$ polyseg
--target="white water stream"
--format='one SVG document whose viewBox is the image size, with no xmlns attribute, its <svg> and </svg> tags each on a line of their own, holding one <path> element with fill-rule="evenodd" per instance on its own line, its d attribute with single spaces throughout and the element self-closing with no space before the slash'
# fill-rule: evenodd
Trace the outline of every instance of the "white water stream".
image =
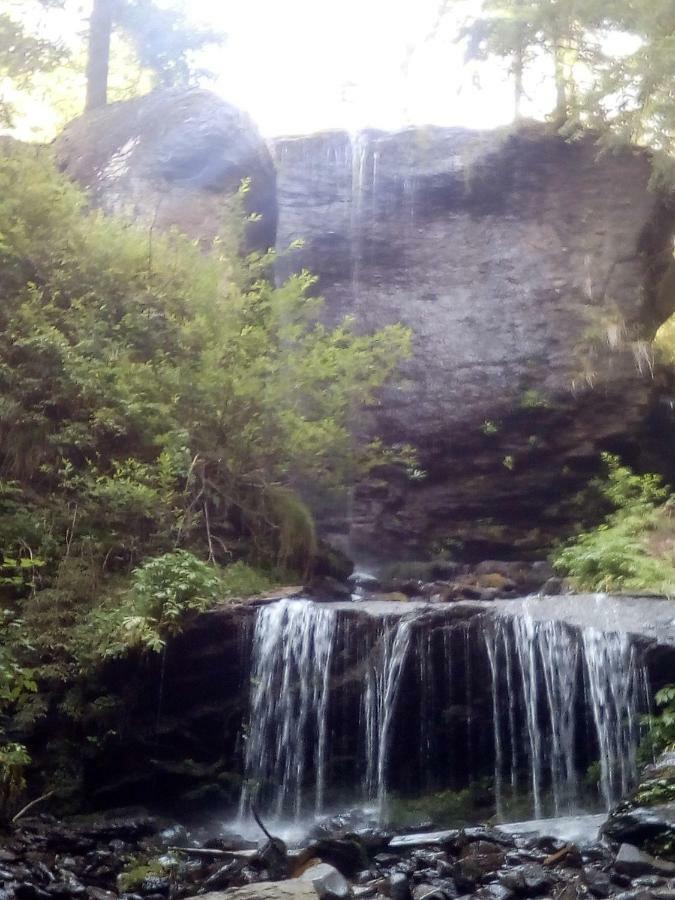
<svg viewBox="0 0 675 900">
<path fill-rule="evenodd" d="M 628 635 L 533 618 L 526 613 L 496 618 L 476 617 L 446 624 L 438 610 L 431 618 L 418 606 L 405 615 L 371 615 L 359 612 L 366 604 L 322 604 L 299 600 L 284 600 L 258 609 L 252 643 L 250 708 L 240 812 L 245 817 L 253 804 L 280 820 L 299 822 L 345 802 L 375 808 L 381 819 L 387 819 L 389 791 L 403 782 L 425 789 L 465 784 L 483 775 L 492 755 L 494 803 L 499 821 L 508 813 L 508 804 L 527 790 L 534 817 L 569 815 L 588 808 L 589 785 L 581 779 L 588 764 L 596 760 L 600 795 L 607 808 L 629 789 L 636 773 L 636 754 L 647 693 L 645 673 Z"/>
</svg>

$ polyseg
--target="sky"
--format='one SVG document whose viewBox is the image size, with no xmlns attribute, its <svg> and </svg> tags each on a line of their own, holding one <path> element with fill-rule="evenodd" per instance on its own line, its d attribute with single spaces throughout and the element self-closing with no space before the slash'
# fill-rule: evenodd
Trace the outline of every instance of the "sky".
<svg viewBox="0 0 675 900">
<path fill-rule="evenodd" d="M 502 62 L 465 64 L 463 47 L 456 39 L 460 24 L 480 8 L 480 0 L 184 0 L 188 16 L 197 24 L 206 24 L 226 34 L 225 44 L 209 49 L 198 63 L 216 74 L 206 85 L 230 102 L 249 113 L 265 136 L 309 133 L 334 127 L 355 131 L 369 127 L 391 130 L 412 125 L 457 125 L 475 128 L 490 128 L 509 123 L 513 117 L 513 87 Z M 68 42 L 81 35 L 92 0 L 65 0 L 61 11 L 46 13 L 35 0 L 31 0 L 44 27 Z M 59 111 L 45 103 L 40 109 L 32 97 L 24 119 L 26 132 L 15 135 L 30 140 L 31 128 L 41 140 L 57 127 Z M 532 74 L 528 94 L 537 100 L 524 105 L 524 115 L 543 116 L 554 104 L 552 83 L 542 72 Z M 439 15 L 444 4 L 454 11 Z M 27 9 L 21 0 L 5 0 Z"/>
<path fill-rule="evenodd" d="M 208 53 L 208 64 L 219 73 L 213 89 L 250 113 L 263 133 L 270 135 L 304 133 L 329 128 L 357 129 L 367 127 L 391 129 L 413 124 L 436 124 L 486 128 L 508 123 L 513 117 L 513 89 L 501 65 L 465 66 L 462 47 L 454 40 L 461 16 L 447 14 L 439 21 L 440 0 L 233 0 L 215 5 L 211 0 L 190 0 L 190 14 L 223 30 L 228 36 L 225 45 Z M 542 113 L 551 100 L 545 87 L 537 92 L 538 105 L 528 112 Z M 477 5 L 476 0 L 465 0 L 464 15 Z"/>
</svg>

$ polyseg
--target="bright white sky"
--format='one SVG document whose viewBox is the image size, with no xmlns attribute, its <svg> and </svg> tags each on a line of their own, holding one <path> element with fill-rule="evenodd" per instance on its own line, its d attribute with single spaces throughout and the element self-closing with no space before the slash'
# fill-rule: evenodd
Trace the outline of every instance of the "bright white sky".
<svg viewBox="0 0 675 900">
<path fill-rule="evenodd" d="M 459 125 L 487 129 L 513 120 L 513 86 L 502 63 L 464 65 L 463 48 L 456 42 L 457 29 L 468 13 L 479 10 L 480 0 L 452 0 L 454 13 L 438 17 L 444 0 L 184 0 L 194 23 L 209 25 L 227 34 L 226 43 L 207 52 L 204 65 L 218 75 L 208 86 L 251 115 L 264 135 L 299 134 L 330 128 L 344 128 L 354 131 L 367 127 L 393 129 L 413 124 Z M 82 31 L 92 0 L 66 0 L 62 11 L 38 15 L 46 32 L 68 41 Z M 541 73 L 525 86 L 537 102 L 523 108 L 525 115 L 542 116 L 553 106 L 552 82 Z M 31 118 L 49 121 L 50 110 L 46 108 Z M 22 0 L 3 0 L 19 7 Z"/>
<path fill-rule="evenodd" d="M 500 66 L 480 67 L 481 88 L 473 83 L 477 70 L 464 65 L 462 48 L 453 40 L 458 21 L 447 15 L 438 28 L 440 0 L 274 0 L 229 0 L 215 5 L 211 0 L 189 0 L 190 13 L 228 33 L 227 43 L 210 54 L 208 64 L 220 74 L 213 86 L 219 94 L 249 112 L 266 135 L 302 133 L 328 128 L 395 128 L 410 124 L 453 124 L 474 127 L 491 127 L 511 121 L 513 113 L 513 90 Z M 539 112 L 546 108 L 550 98 L 538 90 Z M 466 9 L 476 8 L 477 0 L 466 0 Z"/>
</svg>

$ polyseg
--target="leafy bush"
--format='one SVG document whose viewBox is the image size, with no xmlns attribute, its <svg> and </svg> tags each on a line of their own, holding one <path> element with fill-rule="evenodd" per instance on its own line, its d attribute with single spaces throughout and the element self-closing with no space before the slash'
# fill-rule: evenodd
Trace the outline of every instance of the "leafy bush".
<svg viewBox="0 0 675 900">
<path fill-rule="evenodd" d="M 675 685 L 668 685 L 659 691 L 654 698 L 659 711 L 657 715 L 648 717 L 648 746 L 651 754 L 656 755 L 665 751 L 675 751 Z"/>
<path fill-rule="evenodd" d="M 108 610 L 96 609 L 86 624 L 85 635 L 97 635 L 96 643 L 101 658 L 122 655 L 133 646 L 157 653 L 165 646 L 166 640 L 180 632 L 190 615 L 204 611 L 219 601 L 235 597 L 241 598 L 267 590 L 273 585 L 270 578 L 240 561 L 221 570 L 201 560 L 188 551 L 179 550 L 147 561 L 132 573 L 132 582 L 125 602 L 110 604 Z"/>
<path fill-rule="evenodd" d="M 0 711 L 6 723 L 5 793 L 20 788 L 21 743 L 39 719 L 65 723 L 50 752 L 64 771 L 74 770 L 73 758 L 118 735 L 125 708 L 96 678 L 100 663 L 133 647 L 158 650 L 189 616 L 219 599 L 265 590 L 282 570 L 310 570 L 317 545 L 312 516 L 292 488 L 298 484 L 320 485 L 323 492 L 339 492 L 357 473 L 386 460 L 411 461 L 407 447 L 395 452 L 378 444 L 355 447 L 350 425 L 356 410 L 375 402 L 379 388 L 392 376 L 409 346 L 409 332 L 399 325 L 365 336 L 347 319 L 331 329 L 320 323 L 322 300 L 314 295 L 315 279 L 305 271 L 277 287 L 267 277 L 273 256 L 256 254 L 242 261 L 235 252 L 241 227 L 235 220 L 223 224 L 223 237 L 206 250 L 178 234 L 158 235 L 90 210 L 82 193 L 59 173 L 45 150 L 3 147 L 0 168 L 0 593 L 9 612 L 0 637 L 0 683 L 10 667 L 18 679 L 25 672 L 39 689 L 6 696 L 19 682 L 8 678 L 0 688 Z"/>
<path fill-rule="evenodd" d="M 388 451 L 375 445 L 355 450 L 349 425 L 355 408 L 373 402 L 378 388 L 392 375 L 410 343 L 406 329 L 395 325 L 372 335 L 358 334 L 348 318 L 331 331 L 319 322 L 322 300 L 312 295 L 315 279 L 305 271 L 276 288 L 264 277 L 272 257 L 256 255 L 240 262 L 226 243 L 216 241 L 207 254 L 178 234 L 159 236 L 85 210 L 83 196 L 59 174 L 44 155 L 23 151 L 0 159 L 0 394 L 0 466 L 12 488 L 0 496 L 1 513 L 9 515 L 1 537 L 10 555 L 44 558 L 48 582 L 65 556 L 92 559 L 98 572 L 128 571 L 146 556 L 160 555 L 178 544 L 225 563 L 253 544 L 258 561 L 293 566 L 300 554 L 294 542 L 300 534 L 309 544 L 304 556 L 312 555 L 313 532 L 300 524 L 299 507 L 292 508 L 290 483 L 319 482 L 338 490 L 359 469 L 380 461 Z M 31 510 L 32 524 L 20 513 Z"/>
<path fill-rule="evenodd" d="M 614 510 L 599 527 L 579 535 L 555 555 L 553 563 L 560 572 L 569 576 L 578 588 L 599 591 L 631 590 L 671 595 L 675 593 L 675 527 L 671 521 L 669 492 L 657 475 L 637 475 L 620 463 L 617 457 L 605 453 L 606 478 L 594 480 L 593 485 Z"/>
</svg>

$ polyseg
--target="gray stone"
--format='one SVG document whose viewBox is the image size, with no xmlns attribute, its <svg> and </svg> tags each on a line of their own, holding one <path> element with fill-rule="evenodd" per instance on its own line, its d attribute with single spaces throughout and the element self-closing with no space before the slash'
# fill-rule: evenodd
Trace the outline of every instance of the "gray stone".
<svg viewBox="0 0 675 900">
<path fill-rule="evenodd" d="M 594 896 L 600 898 L 604 898 L 609 897 L 612 891 L 612 885 L 609 873 L 586 867 L 583 873 L 584 880 L 589 889 Z"/>
<path fill-rule="evenodd" d="M 508 900 L 513 896 L 513 892 L 507 887 L 500 883 L 491 883 L 484 886 L 471 895 L 478 900 Z"/>
<path fill-rule="evenodd" d="M 669 876 L 675 875 L 675 864 L 652 856 L 629 844 L 623 843 L 619 849 L 614 866 L 618 872 L 631 876 L 636 876 L 648 874 L 659 874 Z"/>
<path fill-rule="evenodd" d="M 452 829 L 443 831 L 397 836 L 391 839 L 388 846 L 392 849 L 406 849 L 431 846 L 436 846 L 441 847 L 454 842 L 458 839 L 460 833 L 458 829 Z"/>
<path fill-rule="evenodd" d="M 393 872 L 387 878 L 385 882 L 385 891 L 387 895 L 392 900 L 409 900 L 410 896 L 410 891 L 408 878 L 403 872 Z"/>
<path fill-rule="evenodd" d="M 652 890 L 653 896 L 659 900 L 675 900 L 675 886 L 668 887 L 664 886 Z"/>
<path fill-rule="evenodd" d="M 556 900 L 582 900 L 590 895 L 587 887 L 580 878 L 575 878 L 560 887 L 553 895 Z"/>
<path fill-rule="evenodd" d="M 350 897 L 350 888 L 349 884 L 342 874 L 333 866 L 323 862 L 319 862 L 306 869 L 300 877 L 300 880 L 310 882 L 321 900 L 343 900 Z"/>
<path fill-rule="evenodd" d="M 442 888 L 426 883 L 422 883 L 414 887 L 412 891 L 412 896 L 413 900 L 448 900 L 453 896 Z"/>
<path fill-rule="evenodd" d="M 675 838 L 675 802 L 664 803 L 647 806 L 633 806 L 630 802 L 621 804 L 611 813 L 602 830 L 604 835 L 614 841 L 634 844 L 640 847 L 655 839 L 659 839 L 667 841 Z"/>
<path fill-rule="evenodd" d="M 637 890 L 635 891 L 627 891 L 619 893 L 615 895 L 616 900 L 653 900 L 653 895 L 651 891 L 647 890 Z"/>
<path fill-rule="evenodd" d="M 537 863 L 527 863 L 499 873 L 499 880 L 500 884 L 521 896 L 533 897 L 546 893 L 557 881 L 556 876 Z"/>
<path fill-rule="evenodd" d="M 360 898 L 371 898 L 376 896 L 380 887 L 382 886 L 382 882 L 373 882 L 375 883 L 359 885 L 352 888 L 353 897 L 357 900 Z"/>
</svg>

